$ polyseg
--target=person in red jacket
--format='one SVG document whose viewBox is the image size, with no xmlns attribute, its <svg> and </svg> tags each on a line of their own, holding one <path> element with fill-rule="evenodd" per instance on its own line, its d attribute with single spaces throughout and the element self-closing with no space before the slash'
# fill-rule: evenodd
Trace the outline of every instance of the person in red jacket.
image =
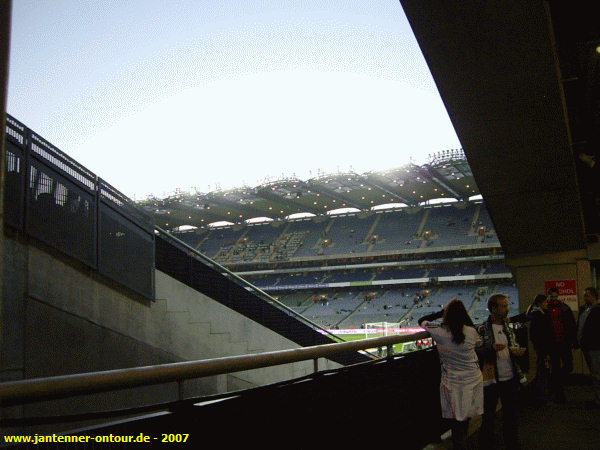
<svg viewBox="0 0 600 450">
<path fill-rule="evenodd" d="M 573 369 L 573 363 L 572 350 L 577 344 L 577 326 L 572 312 L 569 306 L 559 300 L 559 292 L 557 288 L 550 288 L 547 293 L 549 299 L 547 311 L 552 325 L 552 341 L 550 345 L 551 374 L 550 383 L 550 390 L 553 395 L 553 400 L 558 403 L 562 403 L 566 402 L 564 387 L 567 378 Z"/>
</svg>

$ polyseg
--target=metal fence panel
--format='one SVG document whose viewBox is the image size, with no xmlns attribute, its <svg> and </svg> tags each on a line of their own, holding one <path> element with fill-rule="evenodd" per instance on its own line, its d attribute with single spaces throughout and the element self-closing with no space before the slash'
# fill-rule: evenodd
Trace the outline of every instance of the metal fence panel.
<svg viewBox="0 0 600 450">
<path fill-rule="evenodd" d="M 94 194 L 97 189 L 97 179 L 96 175 L 41 137 L 30 131 L 27 143 L 30 155 L 45 163 L 49 167 L 82 189 Z"/>
<path fill-rule="evenodd" d="M 6 150 L 5 173 L 4 198 L 4 215 L 5 223 L 11 226 L 19 229 L 23 229 L 24 223 L 24 196 L 25 152 L 27 129 L 23 124 L 9 116 L 6 116 L 5 131 L 6 129 Z"/>
<path fill-rule="evenodd" d="M 98 189 L 100 201 L 119 213 L 149 233 L 154 234 L 154 224 L 153 217 L 135 204 L 132 200 L 119 191 L 104 180 L 100 178 L 98 180 Z"/>
<path fill-rule="evenodd" d="M 191 264 L 192 258 L 186 255 L 183 249 L 178 248 L 164 237 L 158 234 L 155 241 L 155 261 L 156 269 L 161 271 L 173 278 L 189 286 L 191 283 Z"/>
<path fill-rule="evenodd" d="M 6 158 L 4 200 L 4 215 L 6 225 L 23 230 L 27 234 L 95 269 L 101 264 L 101 272 L 114 280 L 147 297 L 154 299 L 154 226 L 152 217 L 140 208 L 131 200 L 46 140 L 9 115 L 6 116 Z M 101 226 L 104 234 L 98 233 Z"/>
<path fill-rule="evenodd" d="M 46 243 L 92 267 L 96 267 L 95 222 L 96 200 L 94 195 L 86 191 L 36 159 L 32 157 L 29 162 L 29 168 L 27 182 L 27 194 L 25 203 L 26 217 L 25 231 L 32 236 Z"/>
<path fill-rule="evenodd" d="M 115 211 L 101 201 L 99 207 L 98 238 L 98 271 L 104 275 L 126 286 L 136 292 L 148 298 L 154 298 L 154 235 L 144 230 L 139 226 L 124 216 Z"/>
<path fill-rule="evenodd" d="M 15 228 L 23 229 L 24 199 L 24 169 L 23 150 L 9 140 L 6 146 L 5 178 L 4 191 L 4 219 L 7 224 Z"/>
</svg>

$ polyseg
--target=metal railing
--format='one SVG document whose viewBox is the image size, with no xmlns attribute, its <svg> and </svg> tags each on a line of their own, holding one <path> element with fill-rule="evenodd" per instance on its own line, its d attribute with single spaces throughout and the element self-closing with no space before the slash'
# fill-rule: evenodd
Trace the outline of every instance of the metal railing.
<svg viewBox="0 0 600 450">
<path fill-rule="evenodd" d="M 318 359 L 323 357 L 327 358 L 337 354 L 381 347 L 387 348 L 388 358 L 393 355 L 393 345 L 431 337 L 427 331 L 406 335 L 393 335 L 341 343 L 335 343 L 256 354 L 226 357 L 123 369 L 22 380 L 0 383 L 0 404 L 4 407 L 80 395 L 122 390 L 130 388 L 174 382 L 179 383 L 179 395 L 182 396 L 184 380 L 199 378 L 310 360 L 314 360 L 314 370 L 318 373 Z"/>
</svg>

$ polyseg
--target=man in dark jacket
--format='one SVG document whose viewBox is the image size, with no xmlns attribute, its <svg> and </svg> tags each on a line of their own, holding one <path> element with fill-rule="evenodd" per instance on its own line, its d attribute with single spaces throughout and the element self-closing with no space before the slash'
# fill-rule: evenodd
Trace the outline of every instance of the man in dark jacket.
<svg viewBox="0 0 600 450">
<path fill-rule="evenodd" d="M 583 353 L 593 379 L 595 400 L 588 405 L 595 408 L 600 407 L 600 306 L 596 289 L 591 287 L 585 289 L 584 294 L 585 307 L 580 314 L 578 328 L 578 341 Z"/>
<path fill-rule="evenodd" d="M 577 332 L 577 326 L 572 312 L 569 306 L 559 300 L 559 292 L 557 288 L 550 288 L 548 292 L 549 301 L 548 306 L 548 313 L 552 326 L 552 340 L 550 350 L 551 370 L 550 389 L 556 402 L 563 403 L 567 400 L 564 393 L 564 386 L 567 376 L 573 371 L 573 363 L 572 350 L 577 344 L 576 336 Z"/>
<path fill-rule="evenodd" d="M 542 294 L 538 294 L 535 298 L 533 304 L 528 308 L 526 316 L 530 324 L 530 331 L 529 335 L 537 356 L 536 373 L 534 383 L 535 399 L 541 404 L 545 404 L 548 400 L 548 388 L 550 376 L 550 356 L 553 342 L 552 325 L 547 311 L 548 307 L 548 298 Z"/>
</svg>

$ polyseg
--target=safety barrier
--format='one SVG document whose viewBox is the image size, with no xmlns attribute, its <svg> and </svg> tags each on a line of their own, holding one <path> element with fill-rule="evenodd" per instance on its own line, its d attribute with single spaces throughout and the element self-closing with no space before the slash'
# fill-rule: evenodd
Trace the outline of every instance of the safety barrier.
<svg viewBox="0 0 600 450">
<path fill-rule="evenodd" d="M 309 360 L 313 360 L 315 372 L 318 372 L 318 358 L 331 358 L 336 355 L 377 347 L 386 347 L 388 357 L 392 357 L 394 344 L 429 338 L 429 332 L 424 331 L 407 335 L 393 335 L 341 343 L 336 343 L 256 354 L 217 358 L 207 360 L 193 361 L 80 374 L 67 375 L 36 379 L 30 379 L 0 383 L 0 405 L 7 406 L 52 399 L 138 387 L 173 382 L 182 383 L 188 379 L 198 378 Z"/>
<path fill-rule="evenodd" d="M 153 219 L 124 195 L 43 138 L 12 117 L 7 114 L 6 125 L 6 145 L 5 224 L 20 230 L 71 257 L 149 299 L 154 299 L 154 244 Z"/>
</svg>

